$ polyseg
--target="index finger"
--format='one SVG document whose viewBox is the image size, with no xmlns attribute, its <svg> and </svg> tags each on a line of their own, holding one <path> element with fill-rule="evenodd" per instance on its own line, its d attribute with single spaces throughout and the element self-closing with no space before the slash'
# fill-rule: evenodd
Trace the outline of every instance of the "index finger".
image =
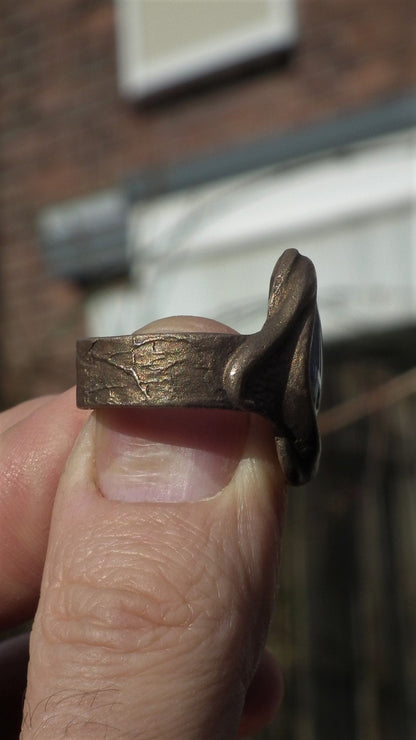
<svg viewBox="0 0 416 740">
<path fill-rule="evenodd" d="M 5 627 L 28 618 L 33 614 L 36 606 L 47 543 L 52 506 L 58 482 L 73 444 L 89 413 L 75 408 L 75 388 L 57 396 L 34 400 L 3 413 L 0 417 L 0 527 L 0 567 L 2 575 L 0 582 L 0 627 Z"/>
</svg>

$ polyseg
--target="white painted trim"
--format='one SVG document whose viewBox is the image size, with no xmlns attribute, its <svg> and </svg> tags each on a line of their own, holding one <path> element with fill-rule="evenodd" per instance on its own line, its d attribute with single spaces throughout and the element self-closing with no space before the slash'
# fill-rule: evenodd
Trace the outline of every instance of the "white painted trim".
<svg viewBox="0 0 416 740">
<path fill-rule="evenodd" d="M 142 0 L 115 0 L 116 6 L 117 48 L 120 91 L 129 98 L 145 97 L 177 85 L 192 81 L 242 62 L 248 62 L 293 44 L 297 35 L 297 15 L 294 0 L 267 0 L 268 6 L 264 17 L 260 23 L 251 29 L 239 30 L 229 34 L 226 38 L 212 39 L 192 49 L 178 50 L 157 63 L 151 63 L 146 58 L 143 37 L 144 30 Z"/>
<path fill-rule="evenodd" d="M 416 148 L 414 144 L 416 132 L 407 132 L 369 145 L 357 147 L 345 156 L 332 155 L 283 173 L 265 169 L 243 177 L 232 178 L 213 184 L 160 197 L 152 202 L 136 206 L 136 234 L 141 254 L 147 253 L 151 260 L 161 254 L 173 261 L 183 253 L 189 254 L 191 258 L 223 250 L 226 243 L 231 250 L 233 245 L 256 244 L 272 239 L 279 240 L 286 236 L 328 227 L 339 222 L 400 207 L 416 200 L 416 176 L 412 182 L 412 172 L 416 172 Z"/>
<path fill-rule="evenodd" d="M 295 247 L 312 258 L 317 268 L 324 329 L 327 337 L 336 337 L 416 319 L 415 233 L 411 233 L 411 216 L 416 207 L 416 183 L 414 176 L 416 163 L 415 132 L 408 132 L 358 146 L 342 155 L 336 153 L 287 171 L 264 169 L 250 175 L 164 196 L 135 208 L 131 223 L 139 270 L 154 265 L 145 303 L 148 321 L 158 314 L 201 312 L 235 325 L 241 331 L 253 331 L 261 318 L 264 289 L 277 256 L 287 247 Z"/>
<path fill-rule="evenodd" d="M 161 196 L 153 201 L 143 202 L 132 209 L 130 221 L 131 253 L 136 266 L 132 278 L 137 277 L 136 290 L 103 298 L 102 302 L 94 301 L 87 313 L 92 335 L 127 333 L 155 318 L 173 314 L 197 314 L 219 319 L 245 333 L 258 330 L 264 320 L 267 307 L 267 290 L 271 272 L 277 258 L 286 247 L 294 247 L 311 258 L 317 269 L 320 310 L 326 340 L 393 328 L 416 320 L 416 130 L 409 131 L 359 145 L 342 154 L 332 152 L 318 160 L 305 162 L 287 170 L 268 168 L 244 176 Z"/>
</svg>

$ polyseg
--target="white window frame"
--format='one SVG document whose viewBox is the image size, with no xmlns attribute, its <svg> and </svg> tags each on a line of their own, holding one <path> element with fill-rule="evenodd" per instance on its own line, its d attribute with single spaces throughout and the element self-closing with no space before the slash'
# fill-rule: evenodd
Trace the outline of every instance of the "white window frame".
<svg viewBox="0 0 416 740">
<path fill-rule="evenodd" d="M 294 0 L 266 0 L 264 15 L 256 26 L 251 29 L 239 30 L 217 39 L 212 38 L 191 49 L 179 50 L 157 62 L 146 59 L 144 39 L 143 6 L 144 0 L 115 0 L 116 8 L 118 70 L 120 91 L 128 98 L 144 98 L 181 85 L 192 82 L 234 66 L 256 60 L 271 53 L 291 47 L 297 37 L 297 14 Z M 226 0 L 237 3 L 243 0 Z M 224 0 L 212 0 L 217 3 Z"/>
</svg>

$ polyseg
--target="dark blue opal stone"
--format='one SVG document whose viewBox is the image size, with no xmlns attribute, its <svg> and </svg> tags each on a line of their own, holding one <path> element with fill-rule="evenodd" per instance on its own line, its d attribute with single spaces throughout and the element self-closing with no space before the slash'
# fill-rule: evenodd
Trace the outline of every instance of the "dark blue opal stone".
<svg viewBox="0 0 416 740">
<path fill-rule="evenodd" d="M 320 318 L 318 312 L 316 312 L 311 345 L 309 363 L 309 369 L 312 399 L 316 410 L 317 412 L 319 409 L 321 397 L 322 373 L 322 334 Z"/>
</svg>

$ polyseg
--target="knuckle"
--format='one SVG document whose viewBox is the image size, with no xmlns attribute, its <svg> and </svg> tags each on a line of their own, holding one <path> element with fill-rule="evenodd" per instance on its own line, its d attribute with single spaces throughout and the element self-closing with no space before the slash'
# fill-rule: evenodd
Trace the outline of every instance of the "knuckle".
<svg viewBox="0 0 416 740">
<path fill-rule="evenodd" d="M 239 558 L 231 557 L 224 545 L 224 538 L 216 523 L 204 520 L 204 527 L 188 525 L 185 533 L 182 525 L 174 528 L 176 535 L 165 540 L 138 543 L 137 533 L 124 531 L 122 538 L 108 532 L 94 532 L 94 548 L 89 536 L 82 537 L 79 532 L 76 550 L 68 540 L 65 547 L 61 540 L 59 557 L 48 558 L 50 563 L 42 597 L 42 607 L 39 611 L 40 628 L 47 643 L 67 645 L 82 652 L 82 663 L 95 660 L 97 651 L 126 656 L 144 655 L 169 649 L 173 652 L 190 653 L 210 639 L 215 651 L 234 644 L 241 632 L 239 626 L 247 610 L 247 578 L 240 572 L 243 566 Z"/>
<path fill-rule="evenodd" d="M 182 562 L 179 568 L 174 553 L 168 558 L 159 556 L 155 549 L 145 554 L 138 552 L 137 543 L 133 547 L 129 537 L 122 543 L 104 539 L 92 549 L 87 541 L 83 544 L 79 543 L 76 552 L 67 549 L 49 573 L 43 595 L 43 604 L 40 613 L 42 622 L 41 627 L 47 642 L 86 646 L 103 649 L 124 654 L 162 649 L 176 644 L 179 632 L 188 631 L 197 618 L 199 608 L 203 609 L 203 604 L 197 605 L 195 582 L 199 577 L 194 568 Z"/>
<path fill-rule="evenodd" d="M 43 610 L 42 621 L 42 630 L 48 642 L 67 644 L 73 646 L 98 648 L 124 654 L 142 652 L 153 649 L 156 643 L 165 647 L 174 638 L 172 633 L 179 629 L 184 629 L 190 621 L 191 611 L 188 604 L 176 594 L 173 600 L 168 593 L 167 584 L 161 584 L 155 592 L 151 592 L 147 589 L 130 587 L 115 584 L 111 586 L 71 582 L 66 584 L 50 588 Z"/>
</svg>

